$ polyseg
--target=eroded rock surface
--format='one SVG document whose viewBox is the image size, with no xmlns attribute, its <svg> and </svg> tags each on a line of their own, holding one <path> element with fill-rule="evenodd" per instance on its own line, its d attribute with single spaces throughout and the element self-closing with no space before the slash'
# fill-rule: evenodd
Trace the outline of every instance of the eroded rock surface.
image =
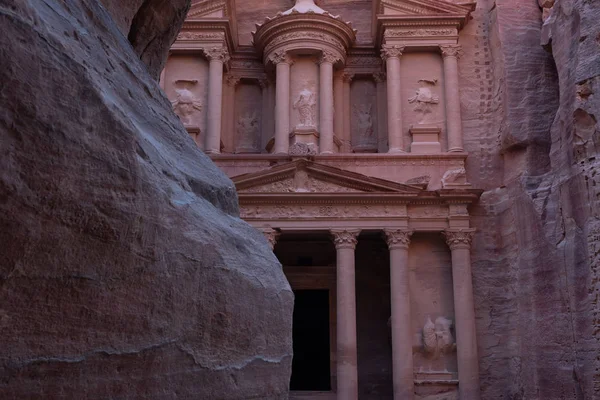
<svg viewBox="0 0 600 400">
<path fill-rule="evenodd" d="M 480 108 L 467 110 L 466 137 L 470 154 L 467 173 L 474 186 L 487 189 L 473 213 L 478 233 L 474 244 L 473 267 L 478 325 L 482 399 L 592 399 L 599 395 L 598 276 L 600 265 L 600 181 L 598 156 L 600 101 L 600 3 L 596 1 L 574 0 L 541 1 L 531 0 L 484 0 L 479 2 L 472 34 L 479 39 L 461 66 L 481 79 Z"/>
<path fill-rule="evenodd" d="M 113 398 L 286 399 L 291 365 L 291 320 L 293 296 L 279 265 L 264 237 L 239 219 L 234 186 L 194 144 L 124 34 L 127 24 L 136 25 L 136 3 L 116 24 L 98 0 L 0 0 L 0 274 L 0 398 Z M 164 16 L 156 32 L 151 17 L 138 26 L 133 45 L 155 74 L 170 43 L 162 28 L 169 22 L 176 31 L 180 14 L 188 7 L 187 1 L 169 2 L 178 11 Z M 121 2 L 112 2 L 107 8 L 117 15 Z"/>
</svg>

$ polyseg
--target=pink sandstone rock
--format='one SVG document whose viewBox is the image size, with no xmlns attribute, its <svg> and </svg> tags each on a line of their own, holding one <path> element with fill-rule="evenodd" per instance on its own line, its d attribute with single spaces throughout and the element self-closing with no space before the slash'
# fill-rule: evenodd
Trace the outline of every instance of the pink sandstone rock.
<svg viewBox="0 0 600 400">
<path fill-rule="evenodd" d="M 159 2 L 143 2 L 153 10 L 140 14 L 140 2 L 105 2 L 112 15 L 120 15 L 117 25 L 97 0 L 1 0 L 0 5 L 0 343 L 0 399 L 52 398 L 239 399 L 243 398 L 286 399 L 291 365 L 291 322 L 293 294 L 264 236 L 239 219 L 237 199 L 232 182 L 198 149 L 172 111 L 171 105 L 138 57 L 150 64 L 149 71 L 155 76 L 188 4 L 184 1 L 170 2 L 173 12 L 157 13 Z M 136 27 L 132 48 L 124 33 L 130 23 Z"/>
</svg>

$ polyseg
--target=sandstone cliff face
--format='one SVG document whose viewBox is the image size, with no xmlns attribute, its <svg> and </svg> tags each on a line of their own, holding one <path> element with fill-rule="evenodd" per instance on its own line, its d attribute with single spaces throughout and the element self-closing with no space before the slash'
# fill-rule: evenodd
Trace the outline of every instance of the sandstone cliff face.
<svg viewBox="0 0 600 400">
<path fill-rule="evenodd" d="M 136 18 L 147 22 L 138 5 L 118 7 L 121 2 L 106 2 L 109 11 L 124 18 L 117 25 L 97 0 L 0 0 L 0 247 L 0 399 L 46 398 L 275 399 L 286 398 L 291 364 L 291 318 L 294 295 L 264 237 L 239 219 L 234 185 L 196 147 L 173 112 L 170 105 L 121 30 L 131 37 Z M 177 11 L 161 14 L 157 32 L 152 21 L 138 24 L 133 45 L 155 74 L 170 43 L 170 32 L 176 29 L 189 2 L 177 1 Z"/>
<path fill-rule="evenodd" d="M 468 34 L 473 36 L 468 51 L 471 55 L 463 60 L 466 88 L 475 86 L 469 79 L 479 76 L 478 106 L 468 108 L 465 124 L 469 156 L 468 175 L 475 185 L 486 190 L 474 211 L 477 234 L 473 255 L 483 399 L 591 399 L 599 395 L 598 276 L 600 265 L 600 182 L 598 153 L 600 138 L 600 3 L 596 1 L 574 0 L 543 1 L 531 0 L 481 0 Z M 463 92 L 463 103 L 473 98 Z M 542 28 L 542 16 L 547 20 Z"/>
</svg>

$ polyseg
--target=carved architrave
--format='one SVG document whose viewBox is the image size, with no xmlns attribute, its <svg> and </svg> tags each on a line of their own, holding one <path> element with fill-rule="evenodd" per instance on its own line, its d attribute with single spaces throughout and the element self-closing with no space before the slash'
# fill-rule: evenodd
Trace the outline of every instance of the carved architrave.
<svg viewBox="0 0 600 400">
<path fill-rule="evenodd" d="M 240 214 L 241 218 L 250 220 L 255 219 L 268 219 L 297 220 L 308 219 L 308 220 L 337 218 L 346 219 L 379 218 L 405 217 L 406 215 L 399 206 L 380 204 L 308 204 L 301 203 L 297 204 L 248 204 L 240 203 Z"/>
<path fill-rule="evenodd" d="M 332 230 L 331 232 L 336 249 L 355 249 L 357 242 L 357 237 L 361 230 L 353 229 L 345 229 L 343 230 Z"/>
<path fill-rule="evenodd" d="M 460 249 L 470 249 L 475 230 L 476 229 L 449 229 L 442 232 L 445 238 L 447 243 L 451 250 Z"/>
<path fill-rule="evenodd" d="M 442 28 L 438 29 L 424 28 L 418 29 L 386 29 L 384 35 L 385 39 L 395 39 L 409 37 L 424 37 L 455 36 L 459 34 L 456 28 Z"/>
<path fill-rule="evenodd" d="M 387 244 L 389 249 L 408 248 L 410 243 L 410 238 L 414 232 L 412 230 L 404 229 L 385 229 L 384 231 Z"/>
<path fill-rule="evenodd" d="M 278 36 L 267 45 L 264 51 L 268 53 L 281 45 L 291 41 L 296 41 L 309 40 L 322 42 L 331 46 L 341 53 L 340 55 L 345 55 L 346 51 L 343 43 L 334 37 L 321 32 L 305 31 L 299 31 L 297 32 L 292 32 L 283 34 Z"/>
<path fill-rule="evenodd" d="M 381 56 L 384 61 L 387 61 L 388 58 L 390 58 L 394 57 L 398 58 L 403 54 L 405 47 L 406 46 L 394 45 L 383 45 L 381 51 Z"/>
<path fill-rule="evenodd" d="M 361 193 L 361 191 L 356 189 L 346 187 L 308 177 L 307 177 L 305 181 L 300 182 L 300 180 L 295 177 L 270 183 L 264 185 L 243 190 L 240 190 L 240 193 L 293 193 L 297 192 L 318 193 Z"/>
<path fill-rule="evenodd" d="M 221 32 L 206 32 L 188 31 L 184 31 L 179 33 L 176 40 L 187 41 L 204 41 L 208 40 L 210 41 L 221 40 L 225 40 L 225 34 Z"/>
<path fill-rule="evenodd" d="M 460 58 L 462 54 L 462 46 L 458 45 L 441 45 L 440 48 L 443 57 L 449 57 Z"/>
</svg>

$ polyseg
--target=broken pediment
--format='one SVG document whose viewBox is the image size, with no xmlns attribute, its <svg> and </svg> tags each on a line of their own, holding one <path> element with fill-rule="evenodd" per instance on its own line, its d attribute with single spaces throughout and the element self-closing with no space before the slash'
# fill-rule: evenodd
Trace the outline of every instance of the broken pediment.
<svg viewBox="0 0 600 400">
<path fill-rule="evenodd" d="M 193 3 L 187 15 L 186 20 L 190 21 L 193 20 L 199 20 L 207 18 L 227 18 L 230 14 L 228 1 L 224 0 L 200 0 Z"/>
<path fill-rule="evenodd" d="M 373 192 L 396 193 L 417 194 L 422 191 L 420 187 L 379 179 L 302 159 L 275 166 L 263 171 L 236 176 L 232 178 L 239 193 L 350 193 Z"/>
<path fill-rule="evenodd" d="M 474 3 L 470 3 L 456 4 L 448 1 L 440 0 L 380 0 L 377 14 L 390 15 L 421 16 L 466 16 L 472 11 Z"/>
</svg>

